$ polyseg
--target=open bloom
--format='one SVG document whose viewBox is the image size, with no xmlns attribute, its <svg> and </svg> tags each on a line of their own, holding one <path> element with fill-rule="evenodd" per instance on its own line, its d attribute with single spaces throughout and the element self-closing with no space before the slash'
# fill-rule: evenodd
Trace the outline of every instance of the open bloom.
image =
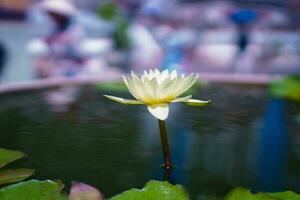
<svg viewBox="0 0 300 200">
<path fill-rule="evenodd" d="M 106 97 L 117 102 L 124 104 L 131 105 L 138 104 L 142 104 L 146 105 L 150 113 L 155 117 L 161 120 L 165 120 L 168 116 L 169 112 L 169 108 L 168 104 L 173 103 L 177 103 L 181 102 L 193 106 L 202 106 L 207 104 L 211 101 L 205 101 L 193 99 L 191 95 L 181 97 L 181 95 L 194 85 L 197 81 L 198 77 L 198 74 L 191 74 L 187 76 L 183 75 L 178 75 L 176 71 L 169 72 L 167 69 L 161 72 L 156 69 L 154 70 L 144 71 L 144 74 L 140 78 L 133 71 L 129 77 L 123 76 L 124 81 L 128 89 L 132 95 L 136 100 L 131 100 L 108 95 L 103 95 Z"/>
</svg>

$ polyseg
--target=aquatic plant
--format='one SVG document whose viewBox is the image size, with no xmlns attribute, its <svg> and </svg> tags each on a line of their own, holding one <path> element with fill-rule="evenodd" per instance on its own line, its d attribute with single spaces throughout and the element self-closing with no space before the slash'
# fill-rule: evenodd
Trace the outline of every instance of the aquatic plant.
<svg viewBox="0 0 300 200">
<path fill-rule="evenodd" d="M 289 76 L 280 80 L 272 82 L 270 86 L 270 91 L 273 96 L 284 98 L 292 101 L 300 103 L 300 76 Z"/>
<path fill-rule="evenodd" d="M 61 193 L 63 186 L 57 182 L 50 181 L 46 181 L 30 180 L 31 181 L 22 182 L 2 188 L 0 191 L 0 199 L 3 200 L 67 200 L 66 196 Z"/>
<path fill-rule="evenodd" d="M 167 182 L 153 181 L 149 181 L 144 187 L 143 189 L 132 189 L 124 192 L 111 198 L 110 200 L 152 200 L 150 199 L 157 200 L 189 200 L 189 196 L 185 190 L 181 185 L 173 185 Z"/>
<path fill-rule="evenodd" d="M 173 185 L 165 181 L 164 182 L 151 180 L 152 181 L 147 182 L 145 186 L 141 189 L 134 188 L 123 192 L 110 198 L 110 200 L 168 200 L 189 200 L 190 198 L 183 186 L 179 185 Z M 276 192 L 274 193 L 264 192 L 252 193 L 249 189 L 238 187 L 232 190 L 223 198 L 218 197 L 210 195 L 201 195 L 201 199 L 206 200 L 270 200 L 300 200 L 300 195 L 291 191 Z M 76 183 L 72 188 L 69 196 L 69 200 L 102 200 L 102 196 L 98 190 L 88 185 L 81 183 Z"/>
<path fill-rule="evenodd" d="M 12 185 L 0 189 L 0 199 L 3 200 L 103 200 L 101 193 L 94 187 L 81 183 L 77 183 L 73 184 L 69 196 L 62 192 L 63 185 L 58 182 L 46 180 L 48 181 L 29 180 L 31 181 L 22 182 Z M 110 198 L 110 200 L 189 200 L 190 198 L 183 186 L 179 185 L 173 185 L 167 182 L 155 181 L 152 180 L 146 183 L 146 185 L 141 189 L 132 188 Z M 300 195 L 291 191 L 287 191 L 271 193 L 266 192 L 266 193 L 259 192 L 255 194 L 248 189 L 239 187 L 230 191 L 224 198 L 208 195 L 201 195 L 201 199 L 206 200 L 222 200 L 220 199 L 229 200 L 300 200 Z"/>
<path fill-rule="evenodd" d="M 184 74 L 180 75 L 175 70 L 171 72 L 165 70 L 161 72 L 157 69 L 153 70 L 145 71 L 143 75 L 139 77 L 133 71 L 130 76 L 123 76 L 123 79 L 129 91 L 136 100 L 122 98 L 109 95 L 103 95 L 106 97 L 114 101 L 127 105 L 146 105 L 149 111 L 154 117 L 158 119 L 162 145 L 164 158 L 164 167 L 168 170 L 172 168 L 172 164 L 170 154 L 165 121 L 169 114 L 169 103 L 184 103 L 188 105 L 195 106 L 203 106 L 207 105 L 211 101 L 205 101 L 194 99 L 192 99 L 192 95 L 181 96 L 197 82 L 198 78 L 198 74 L 192 74 L 185 76 Z"/>
<path fill-rule="evenodd" d="M 31 176 L 34 172 L 34 170 L 30 169 L 9 169 L 3 168 L 10 163 L 25 157 L 25 154 L 19 151 L 14 151 L 0 148 L 0 186 L 3 185 L 18 182 L 26 179 Z"/>
<path fill-rule="evenodd" d="M 288 100 L 295 103 L 299 105 L 300 103 L 300 76 L 298 75 L 294 75 L 292 76 L 288 76 L 280 80 L 272 82 L 270 85 L 270 89 L 271 95 Z M 296 115 L 296 119 L 300 124 L 300 106 Z"/>
<path fill-rule="evenodd" d="M 290 191 L 279 192 L 271 193 L 264 193 L 260 192 L 255 194 L 251 193 L 249 189 L 238 187 L 229 192 L 224 199 L 225 200 L 300 200 L 300 195 Z"/>
<path fill-rule="evenodd" d="M 115 29 L 113 33 L 112 34 L 114 40 L 117 48 L 124 49 L 128 49 L 130 46 L 130 41 L 127 32 L 129 26 L 129 22 L 126 18 L 122 16 L 122 13 L 120 9 L 116 3 L 110 2 L 105 3 L 101 4 L 101 6 L 97 8 L 97 12 L 99 16 L 103 19 L 108 21 L 114 24 L 115 25 Z"/>
</svg>

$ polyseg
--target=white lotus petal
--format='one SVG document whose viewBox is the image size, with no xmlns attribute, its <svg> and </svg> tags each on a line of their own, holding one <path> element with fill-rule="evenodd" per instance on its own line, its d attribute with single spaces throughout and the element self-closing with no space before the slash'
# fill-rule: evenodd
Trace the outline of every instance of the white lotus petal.
<svg viewBox="0 0 300 200">
<path fill-rule="evenodd" d="M 208 103 L 205 101 L 191 100 L 191 96 L 181 97 L 177 98 L 185 92 L 195 84 L 198 78 L 198 74 L 193 73 L 187 76 L 183 74 L 178 75 L 176 70 L 170 71 L 166 70 L 160 71 L 157 69 L 151 69 L 145 72 L 140 76 L 137 75 L 132 71 L 129 77 L 123 77 L 125 83 L 129 91 L 132 95 L 137 101 L 133 100 L 128 100 L 116 97 L 112 98 L 112 99 L 121 103 L 130 104 L 135 104 L 139 102 L 138 104 L 142 103 L 147 105 L 151 105 L 166 104 L 176 102 L 184 102 L 190 105 L 194 105 L 198 106 Z"/>
<path fill-rule="evenodd" d="M 163 74 L 164 72 L 168 74 L 169 74 L 169 70 L 168 69 L 164 69 L 166 70 L 163 70 Z"/>
<path fill-rule="evenodd" d="M 192 74 L 194 73 L 191 74 L 187 77 L 183 79 L 181 83 L 178 83 L 179 87 L 176 91 L 177 92 L 175 92 L 177 96 L 178 96 L 182 94 L 189 89 L 197 82 L 198 76 L 197 74 Z"/>
<path fill-rule="evenodd" d="M 167 119 L 169 112 L 169 108 L 168 104 L 159 104 L 157 105 L 151 105 L 147 107 L 149 111 L 152 115 L 158 119 L 163 120 Z"/>
<path fill-rule="evenodd" d="M 160 76 L 160 71 L 157 69 L 155 69 L 154 72 L 155 76 L 158 77 Z"/>
<path fill-rule="evenodd" d="M 140 100 L 140 98 L 136 90 L 135 91 L 135 87 L 132 81 L 129 77 L 122 76 L 123 78 L 123 80 L 128 89 L 131 94 L 135 99 Z"/>
<path fill-rule="evenodd" d="M 169 73 L 168 70 L 164 70 L 160 75 L 158 79 L 157 80 L 157 81 L 159 85 L 165 80 L 169 77 Z"/>
<path fill-rule="evenodd" d="M 148 73 L 145 69 L 143 76 L 147 77 L 148 76 L 150 75 Z"/>
<path fill-rule="evenodd" d="M 170 102 L 174 103 L 181 102 L 185 102 L 193 97 L 191 96 L 193 95 L 188 95 L 188 96 L 176 98 L 176 99 Z"/>
<path fill-rule="evenodd" d="M 163 99 L 168 98 L 174 99 L 178 96 L 180 95 L 177 91 L 181 88 L 182 84 L 182 82 L 181 78 L 176 78 L 178 79 L 170 80 L 172 79 L 167 79 L 165 83 L 162 85 L 161 90 L 161 96 Z"/>
<path fill-rule="evenodd" d="M 152 76 L 154 75 L 154 72 L 151 68 L 149 71 L 149 75 Z"/>
<path fill-rule="evenodd" d="M 175 79 L 176 77 L 177 79 L 177 72 L 178 71 L 174 70 L 170 73 L 171 80 Z"/>
<path fill-rule="evenodd" d="M 106 97 L 109 99 L 110 99 L 119 103 L 125 104 L 128 105 L 134 105 L 143 104 L 142 102 L 135 100 L 126 99 L 122 98 L 109 95 L 103 95 Z"/>
<path fill-rule="evenodd" d="M 186 101 L 183 102 L 186 104 L 192 106 L 204 106 L 208 105 L 211 101 L 210 100 L 206 101 L 194 99 L 190 99 Z"/>
<path fill-rule="evenodd" d="M 157 86 L 157 81 L 156 83 L 155 79 L 150 80 L 146 78 L 142 78 L 143 86 L 144 90 L 143 88 L 144 94 L 145 92 L 148 99 L 149 103 L 152 101 L 156 100 L 157 99 L 156 94 L 157 88 L 156 90 Z"/>
<path fill-rule="evenodd" d="M 175 95 L 176 87 L 177 89 L 179 80 L 176 79 L 172 80 L 171 80 L 169 76 L 160 86 L 159 89 L 159 94 L 161 95 L 159 95 L 161 99 L 165 99 L 167 97 L 173 97 L 175 98 L 179 95 Z"/>
<path fill-rule="evenodd" d="M 145 92 L 144 84 L 143 84 L 141 79 L 135 74 L 132 71 L 131 77 L 131 81 L 132 79 L 133 86 L 136 92 L 139 97 L 139 99 L 146 102 L 148 98 L 149 99 L 150 98 L 148 94 L 146 93 Z"/>
</svg>

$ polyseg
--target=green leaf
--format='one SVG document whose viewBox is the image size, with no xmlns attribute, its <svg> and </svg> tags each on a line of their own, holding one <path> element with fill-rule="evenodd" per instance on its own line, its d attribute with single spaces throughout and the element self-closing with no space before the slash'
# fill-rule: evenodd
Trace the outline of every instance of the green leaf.
<svg viewBox="0 0 300 200">
<path fill-rule="evenodd" d="M 271 94 L 278 97 L 282 97 L 293 101 L 300 102 L 300 76 L 290 76 L 281 80 L 271 83 L 270 90 Z"/>
<path fill-rule="evenodd" d="M 277 198 L 281 200 L 300 200 L 300 195 L 290 191 L 285 191 L 285 192 L 269 193 L 270 196 Z"/>
<path fill-rule="evenodd" d="M 252 195 L 250 191 L 251 190 L 249 190 L 242 188 L 238 187 L 240 188 L 236 188 L 229 192 L 226 196 L 224 200 L 252 200 Z"/>
<path fill-rule="evenodd" d="M 98 7 L 98 13 L 103 19 L 108 20 L 112 20 L 117 16 L 119 11 L 118 12 L 118 8 L 116 4 L 112 3 L 105 3 L 107 4 L 103 4 L 99 9 Z"/>
<path fill-rule="evenodd" d="M 25 154 L 19 151 L 14 151 L 0 148 L 0 168 L 1 168 L 10 163 L 16 160 L 23 158 L 25 155 Z"/>
<path fill-rule="evenodd" d="M 34 173 L 34 170 L 30 169 L 10 169 L 6 170 L 1 170 L 0 173 L 0 185 L 11 183 L 19 182 L 20 181 L 24 180 L 29 177 Z"/>
<path fill-rule="evenodd" d="M 124 192 L 111 198 L 111 200 L 188 200 L 189 198 L 183 187 L 179 185 L 171 185 L 171 184 L 167 182 L 153 181 L 149 181 L 145 186 L 143 189 L 132 189 Z"/>
<path fill-rule="evenodd" d="M 117 48 L 122 49 L 128 49 L 130 46 L 130 40 L 127 33 L 129 31 L 127 31 L 129 26 L 129 22 L 124 19 L 125 18 L 120 18 L 118 22 L 120 24 L 118 24 L 116 32 L 113 35 L 114 41 L 115 39 L 116 46 Z"/>
<path fill-rule="evenodd" d="M 252 194 L 249 189 L 241 188 L 240 187 L 234 189 L 227 194 L 224 200 L 300 200 L 300 195 L 297 194 L 293 192 L 288 191 L 284 192 L 270 193 L 262 193 Z"/>
<path fill-rule="evenodd" d="M 61 189 L 59 184 L 55 182 L 49 181 L 44 181 L 30 180 L 32 181 L 25 182 L 21 182 L 17 184 L 5 187 L 0 190 L 0 200 L 61 200 L 66 198 L 60 194 Z"/>
<path fill-rule="evenodd" d="M 235 189 L 234 189 L 226 195 L 225 199 L 223 200 L 280 200 L 276 198 L 273 198 L 266 193 L 262 193 L 252 194 L 249 189 L 241 188 L 240 187 Z"/>
</svg>

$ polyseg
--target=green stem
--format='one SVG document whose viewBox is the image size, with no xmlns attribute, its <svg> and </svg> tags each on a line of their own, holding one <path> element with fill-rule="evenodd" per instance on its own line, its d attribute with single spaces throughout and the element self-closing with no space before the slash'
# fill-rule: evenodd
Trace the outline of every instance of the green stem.
<svg viewBox="0 0 300 200">
<path fill-rule="evenodd" d="M 164 166 L 165 170 L 170 170 L 172 169 L 172 165 L 170 153 L 169 148 L 167 132 L 166 128 L 165 121 L 159 120 L 159 125 L 161 141 L 163 153 L 164 161 Z"/>
</svg>

